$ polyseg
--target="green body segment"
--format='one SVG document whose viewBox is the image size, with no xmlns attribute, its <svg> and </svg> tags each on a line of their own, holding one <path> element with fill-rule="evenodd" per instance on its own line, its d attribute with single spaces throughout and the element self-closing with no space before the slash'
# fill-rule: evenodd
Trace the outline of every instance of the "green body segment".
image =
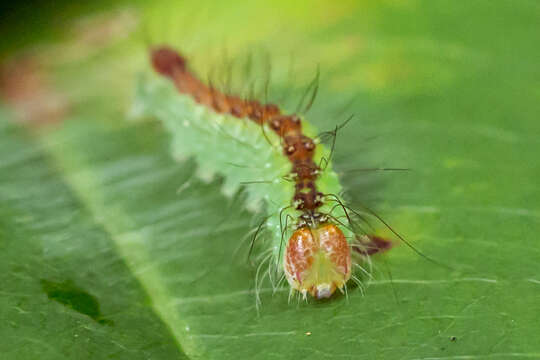
<svg viewBox="0 0 540 360">
<path fill-rule="evenodd" d="M 210 181 L 217 174 L 224 177 L 222 191 L 228 198 L 237 193 L 242 184 L 246 184 L 246 207 L 253 212 L 266 211 L 268 216 L 265 225 L 270 237 L 275 262 L 280 270 L 286 242 L 294 229 L 291 223 L 291 216 L 295 221 L 301 213 L 291 206 L 294 193 L 294 182 L 285 177 L 290 174 L 291 164 L 282 151 L 279 137 L 266 126 L 262 127 L 249 119 L 240 119 L 230 115 L 220 114 L 195 102 L 190 96 L 179 93 L 171 82 L 156 75 L 145 74 L 140 76 L 137 84 L 135 99 L 131 115 L 136 119 L 151 117 L 159 119 L 171 136 L 171 151 L 174 158 L 180 161 L 190 158 L 196 159 L 198 169 L 197 174 L 202 180 Z M 317 187 L 322 193 L 340 196 L 342 188 L 337 175 L 329 163 L 317 180 Z M 332 215 L 345 223 L 346 219 L 343 208 L 334 206 L 335 202 L 326 201 L 319 211 L 326 213 L 332 211 Z M 322 157 L 328 158 L 329 151 L 323 144 L 318 144 L 314 160 L 318 163 Z M 303 120 L 302 124 L 305 135 L 313 137 L 317 134 L 316 129 Z M 342 230 L 350 241 L 352 233 L 341 225 Z M 287 230 L 281 233 L 287 221 Z"/>
</svg>

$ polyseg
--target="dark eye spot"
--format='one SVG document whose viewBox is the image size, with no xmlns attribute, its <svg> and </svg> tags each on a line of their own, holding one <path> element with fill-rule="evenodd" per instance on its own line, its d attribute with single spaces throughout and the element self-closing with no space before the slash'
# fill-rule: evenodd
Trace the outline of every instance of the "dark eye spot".
<svg viewBox="0 0 540 360">
<path fill-rule="evenodd" d="M 313 141 L 311 139 L 304 141 L 304 146 L 306 150 L 311 151 L 315 149 L 315 145 Z"/>
<path fill-rule="evenodd" d="M 287 155 L 291 155 L 296 151 L 296 147 L 294 145 L 290 145 L 286 147 L 286 151 Z"/>
<path fill-rule="evenodd" d="M 281 121 L 278 119 L 273 119 L 272 121 L 271 119 L 270 126 L 275 130 L 279 130 L 281 126 Z"/>
<path fill-rule="evenodd" d="M 302 194 L 298 194 L 294 196 L 294 201 L 296 204 L 296 208 L 297 210 L 301 210 L 304 209 L 305 205 L 305 202 L 303 198 Z M 305 222 L 306 218 L 309 219 L 309 217 L 304 217 L 303 219 Z"/>
<path fill-rule="evenodd" d="M 324 194 L 320 192 L 317 192 L 315 195 L 314 200 L 315 206 L 318 207 L 322 206 L 323 204 Z"/>
</svg>

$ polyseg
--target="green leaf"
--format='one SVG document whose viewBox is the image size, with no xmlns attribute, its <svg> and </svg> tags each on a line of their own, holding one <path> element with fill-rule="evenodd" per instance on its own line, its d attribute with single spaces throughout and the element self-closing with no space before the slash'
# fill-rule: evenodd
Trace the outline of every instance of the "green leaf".
<svg viewBox="0 0 540 360">
<path fill-rule="evenodd" d="M 0 284 L 0 316 L 2 323 L 0 330 L 0 353 L 8 359 L 36 359 L 111 358 L 126 359 L 156 357 L 161 358 L 185 358 L 180 345 L 153 309 L 154 296 L 147 293 L 126 264 L 126 259 L 119 254 L 112 235 L 97 219 L 98 214 L 89 212 L 87 206 L 60 177 L 60 173 L 40 146 L 7 121 L 3 111 L 0 115 L 0 148 L 3 155 L 0 164 Z"/>
<path fill-rule="evenodd" d="M 0 353 L 8 359 L 139 358 L 253 359 L 288 358 L 431 359 L 540 358 L 539 336 L 540 268 L 537 235 L 540 229 L 538 144 L 540 105 L 538 87 L 538 47 L 534 47 L 539 7 L 533 2 L 485 1 L 450 3 L 397 1 L 373 4 L 280 2 L 264 4 L 237 2 L 212 8 L 213 18 L 186 23 L 191 32 L 169 35 L 175 42 L 185 41 L 200 63 L 200 72 L 210 63 L 205 40 L 222 36 L 225 23 L 234 53 L 251 43 L 264 44 L 276 57 L 276 71 L 284 73 L 286 53 L 295 49 L 301 65 L 296 78 L 278 82 L 275 92 L 294 90 L 309 74 L 308 64 L 321 63 L 322 74 L 319 98 L 308 116 L 321 129 L 331 128 L 342 120 L 335 114 L 354 97 L 357 118 L 339 134 L 335 161 L 352 204 L 371 205 L 422 252 L 452 267 L 453 271 L 428 262 L 399 242 L 386 255 L 373 259 L 373 280 L 365 279 L 365 289 L 349 288 L 348 297 L 338 295 L 327 301 L 289 304 L 287 288 L 273 293 L 269 286 L 261 293 L 262 307 L 257 312 L 253 290 L 256 267 L 247 261 L 245 236 L 252 228 L 251 215 L 239 202 L 221 195 L 221 180 L 203 184 L 195 175 L 196 163 L 175 163 L 170 154 L 171 137 L 158 122 L 132 123 L 125 120 L 135 73 L 147 67 L 145 55 L 126 42 L 96 57 L 53 70 L 61 89 L 73 90 L 72 106 L 63 122 L 40 130 L 14 125 L 14 116 L 5 111 L 0 114 L 0 320 Z M 411 167 L 407 173 L 348 172 L 349 169 L 372 167 Z M 169 13 L 189 13 L 199 5 L 180 4 Z M 200 43 L 188 42 L 197 33 Z"/>
</svg>

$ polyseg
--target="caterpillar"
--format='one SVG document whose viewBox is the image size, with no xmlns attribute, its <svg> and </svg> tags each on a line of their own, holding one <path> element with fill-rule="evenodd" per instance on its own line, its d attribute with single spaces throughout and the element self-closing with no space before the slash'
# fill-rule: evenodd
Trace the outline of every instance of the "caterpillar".
<svg viewBox="0 0 540 360">
<path fill-rule="evenodd" d="M 210 180 L 216 172 L 225 177 L 223 191 L 229 196 L 235 194 L 241 185 L 256 177 L 270 180 L 260 181 L 260 186 L 248 187 L 246 204 L 250 209 L 256 211 L 265 205 L 268 215 L 256 230 L 253 243 L 263 228 L 270 231 L 272 245 L 265 260 L 271 264 L 267 275 L 272 276 L 271 268 L 289 283 L 291 291 L 296 291 L 305 298 L 309 294 L 317 299 L 329 298 L 337 289 L 343 292 L 349 279 L 356 279 L 353 274 L 354 257 L 369 255 L 389 247 L 389 242 L 377 237 L 366 236 L 351 217 L 363 218 L 361 214 L 347 207 L 341 197 L 342 188 L 330 162 L 332 149 L 328 149 L 317 138 L 315 129 L 298 115 L 284 113 L 277 105 L 227 94 L 205 84 L 188 69 L 186 58 L 167 46 L 159 46 L 150 50 L 150 59 L 155 75 L 142 76 L 138 84 L 134 110 L 136 114 L 154 116 L 162 120 L 173 137 L 173 154 L 178 158 L 195 157 L 199 165 L 199 177 Z M 244 160 L 244 165 L 233 164 L 231 158 Z"/>
</svg>

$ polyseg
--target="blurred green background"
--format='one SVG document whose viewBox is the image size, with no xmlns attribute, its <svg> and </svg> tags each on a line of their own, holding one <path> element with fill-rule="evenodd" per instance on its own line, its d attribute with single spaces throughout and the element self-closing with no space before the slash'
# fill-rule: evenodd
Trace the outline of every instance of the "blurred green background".
<svg viewBox="0 0 540 360">
<path fill-rule="evenodd" d="M 77 4 L 40 1 L 23 5 L 2 5 L 0 55 L 0 359 L 270 359 L 274 358 L 429 359 L 540 359 L 540 208 L 539 204 L 540 86 L 539 58 L 540 4 L 536 1 L 447 1 L 389 0 L 385 1 L 168 1 Z M 257 314 L 253 286 L 255 269 L 243 256 L 247 246 L 240 242 L 254 224 L 241 202 L 223 197 L 219 179 L 207 185 L 194 177 L 194 162 L 176 163 L 169 154 L 169 136 L 157 121 L 131 122 L 128 116 L 137 73 L 148 71 L 147 46 L 162 42 L 183 50 L 201 77 L 227 74 L 227 62 L 234 61 L 240 91 L 243 79 L 256 83 L 272 72 L 271 100 L 292 110 L 319 65 L 321 72 L 319 97 L 307 117 L 321 129 L 331 129 L 354 112 L 356 118 L 339 135 L 335 160 L 351 204 L 369 204 L 425 254 L 452 266 L 452 271 L 427 262 L 402 244 L 374 260 L 374 279 L 366 282 L 365 296 L 357 287 L 328 301 L 288 304 L 286 289 L 273 294 L 269 287 L 261 293 L 262 307 Z M 408 167 L 408 173 L 364 173 L 349 170 L 367 167 Z M 244 69 L 248 58 L 255 59 L 251 74 Z M 177 191 L 189 180 L 189 191 Z"/>
</svg>

